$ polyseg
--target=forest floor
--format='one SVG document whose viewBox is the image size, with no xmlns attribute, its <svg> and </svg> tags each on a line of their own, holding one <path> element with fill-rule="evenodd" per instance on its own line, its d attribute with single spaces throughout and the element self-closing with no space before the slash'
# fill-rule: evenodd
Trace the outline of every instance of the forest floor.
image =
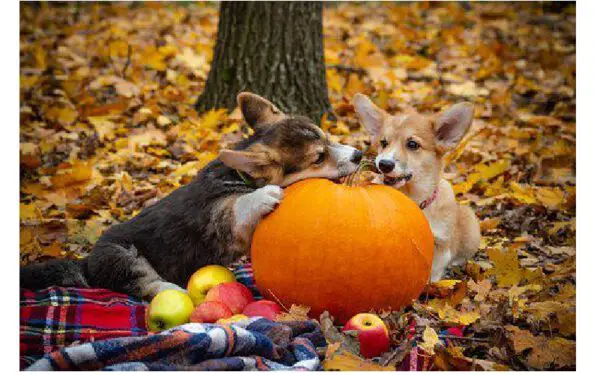
<svg viewBox="0 0 600 375">
<path fill-rule="evenodd" d="M 539 3 L 519 4 L 495 3 L 341 4 L 326 6 L 324 13 L 325 50 L 330 98 L 338 120 L 321 124 L 338 140 L 366 150 L 369 142 L 349 102 L 355 92 L 366 93 L 389 112 L 400 113 L 408 106 L 431 113 L 458 101 L 468 100 L 476 104 L 476 118 L 471 134 L 448 159 L 447 177 L 453 184 L 459 201 L 472 205 L 481 221 L 482 239 L 480 252 L 465 268 L 452 270 L 450 280 L 431 286 L 426 294 L 405 311 L 382 313 L 391 329 L 396 350 L 373 364 L 343 356 L 347 368 L 393 367 L 403 357 L 404 323 L 414 318 L 421 348 L 433 355 L 437 369 L 575 369 L 575 6 L 549 10 Z M 191 179 L 223 147 L 227 147 L 248 133 L 238 111 L 215 110 L 198 116 L 192 105 L 202 89 L 209 69 L 219 14 L 214 4 L 191 3 L 95 4 L 41 5 L 37 8 L 21 3 L 20 50 L 20 228 L 21 264 L 56 257 L 81 258 L 108 226 L 126 220 Z M 342 367 L 340 352 L 357 350 L 351 341 L 331 344 L 328 368 Z M 463 337 L 443 337 L 442 330 L 452 326 L 464 326 Z"/>
</svg>

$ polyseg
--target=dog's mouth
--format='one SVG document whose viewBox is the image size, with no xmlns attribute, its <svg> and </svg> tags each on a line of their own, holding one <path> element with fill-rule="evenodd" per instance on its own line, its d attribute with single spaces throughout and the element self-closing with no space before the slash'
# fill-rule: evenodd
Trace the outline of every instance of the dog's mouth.
<svg viewBox="0 0 600 375">
<path fill-rule="evenodd" d="M 412 174 L 407 174 L 397 177 L 393 177 L 385 175 L 384 176 L 384 184 L 388 186 L 399 187 L 403 186 L 405 184 L 412 178 Z"/>
</svg>

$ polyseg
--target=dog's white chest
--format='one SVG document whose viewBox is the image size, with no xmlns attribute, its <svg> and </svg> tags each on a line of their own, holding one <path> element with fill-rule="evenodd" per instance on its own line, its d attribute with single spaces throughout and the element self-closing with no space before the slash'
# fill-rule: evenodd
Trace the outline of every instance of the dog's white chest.
<svg viewBox="0 0 600 375">
<path fill-rule="evenodd" d="M 431 230 L 435 240 L 436 245 L 437 244 L 446 242 L 449 238 L 449 223 L 445 220 L 437 220 L 429 215 L 428 214 L 427 210 L 424 211 L 430 225 Z"/>
</svg>

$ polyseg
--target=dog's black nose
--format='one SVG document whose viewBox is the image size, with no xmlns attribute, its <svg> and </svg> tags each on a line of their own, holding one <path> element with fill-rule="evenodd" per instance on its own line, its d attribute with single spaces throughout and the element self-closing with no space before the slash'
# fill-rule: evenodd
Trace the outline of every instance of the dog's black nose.
<svg viewBox="0 0 600 375">
<path fill-rule="evenodd" d="M 357 150 L 355 150 L 351 156 L 351 162 L 357 164 L 361 161 L 363 154 L 361 151 Z"/>
<path fill-rule="evenodd" d="M 392 160 L 383 159 L 379 161 L 378 165 L 378 169 L 383 173 L 387 173 L 392 171 L 395 167 L 395 162 Z"/>
</svg>

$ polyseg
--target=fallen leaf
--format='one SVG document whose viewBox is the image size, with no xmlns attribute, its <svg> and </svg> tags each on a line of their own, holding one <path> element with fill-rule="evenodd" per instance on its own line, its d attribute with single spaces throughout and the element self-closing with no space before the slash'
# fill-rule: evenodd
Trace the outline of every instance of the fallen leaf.
<svg viewBox="0 0 600 375">
<path fill-rule="evenodd" d="M 422 342 L 419 345 L 425 352 L 431 355 L 435 354 L 435 348 L 440 342 L 437 333 L 431 328 L 428 325 L 423 332 Z"/>
</svg>

